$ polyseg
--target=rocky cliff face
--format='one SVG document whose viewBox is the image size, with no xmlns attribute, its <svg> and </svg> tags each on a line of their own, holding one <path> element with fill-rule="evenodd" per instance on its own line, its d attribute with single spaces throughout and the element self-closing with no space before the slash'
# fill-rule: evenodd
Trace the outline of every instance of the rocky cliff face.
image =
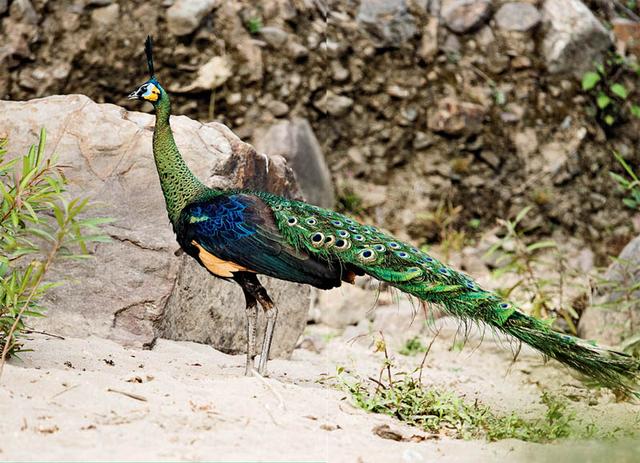
<svg viewBox="0 0 640 463">
<path fill-rule="evenodd" d="M 246 1 L 182 0 L 53 2 L 49 0 L 15 0 L 0 12 L 0 98 L 25 99 L 58 93 L 84 93 L 99 102 L 110 102 L 132 108 L 125 95 L 146 77 L 141 45 L 147 33 L 155 35 L 159 77 L 174 94 L 175 112 L 202 120 L 219 120 L 256 146 L 266 132 L 296 118 L 307 119 L 328 161 L 340 204 L 360 205 L 352 211 L 416 242 L 433 242 L 439 238 L 424 213 L 448 202 L 460 209 L 454 225 L 473 234 L 469 220 L 485 229 L 493 225 L 496 217 L 513 216 L 525 206 L 534 204 L 537 233 L 561 232 L 583 237 L 600 255 L 616 253 L 633 234 L 628 216 L 606 172 L 616 167 L 610 149 L 620 151 L 630 162 L 638 162 L 638 119 L 622 120 L 606 132 L 595 122 L 596 102 L 580 89 L 580 75 L 615 46 L 619 52 L 633 51 L 634 23 L 616 27 L 625 12 L 595 1 L 566 0 L 522 1 L 493 0 L 284 0 Z M 624 84 L 630 89 L 637 87 L 633 78 Z M 612 32 L 603 25 L 615 24 Z"/>
<path fill-rule="evenodd" d="M 212 277 L 187 256 L 177 257 L 173 254 L 178 248 L 166 212 L 152 155 L 151 140 L 153 125 L 153 115 L 127 111 L 111 104 L 97 104 L 85 96 L 69 95 L 22 102 L 0 101 L 0 126 L 10 139 L 10 154 L 24 153 L 35 140 L 41 127 L 46 127 L 48 135 L 47 153 L 56 152 L 68 178 L 70 194 L 91 197 L 99 205 L 93 213 L 115 218 L 115 222 L 104 229 L 114 242 L 96 245 L 91 251 L 94 259 L 58 265 L 50 278 L 54 281 L 63 277 L 67 284 L 53 291 L 45 305 L 50 308 L 47 318 L 35 322 L 39 327 L 59 334 L 82 337 L 92 335 L 113 339 L 125 344 L 151 345 L 157 337 L 205 342 L 227 352 L 243 352 L 245 348 L 244 299 L 238 286 Z M 183 116 L 171 118 L 177 144 L 194 173 L 210 186 L 255 188 L 294 197 L 299 194 L 292 172 L 282 158 L 260 155 L 249 145 L 241 141 L 226 127 L 218 123 L 203 124 Z M 305 325 L 309 304 L 309 290 L 302 286 L 265 278 L 266 286 L 272 293 L 282 315 L 276 333 L 274 355 L 285 355 L 291 352 Z"/>
</svg>

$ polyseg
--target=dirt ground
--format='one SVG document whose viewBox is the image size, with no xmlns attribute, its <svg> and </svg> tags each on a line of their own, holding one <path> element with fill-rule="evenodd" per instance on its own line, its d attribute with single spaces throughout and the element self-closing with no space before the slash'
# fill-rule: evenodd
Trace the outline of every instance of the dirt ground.
<svg viewBox="0 0 640 463">
<path fill-rule="evenodd" d="M 355 369 L 361 376 L 375 375 L 381 364 L 380 354 L 373 351 L 370 337 L 356 337 L 361 326 L 334 337 L 322 326 L 311 327 L 303 345 L 313 345 L 313 340 L 328 339 L 324 346 L 297 349 L 290 360 L 272 360 L 270 378 L 243 377 L 243 356 L 230 356 L 200 344 L 160 340 L 153 350 L 130 350 L 104 339 L 59 339 L 38 335 L 28 344 L 32 350 L 7 364 L 0 385 L 0 434 L 6 437 L 0 443 L 0 460 L 96 461 L 105 460 L 323 461 L 332 462 L 492 462 L 497 461 L 530 462 L 562 459 L 567 462 L 633 462 L 640 451 L 639 441 L 562 441 L 544 445 L 512 440 L 493 442 L 432 436 L 384 415 L 370 414 L 355 408 L 332 379 L 338 366 Z M 526 349 L 514 364 L 511 351 L 488 334 L 478 347 L 479 333 L 472 334 L 467 347 L 460 352 L 450 349 L 457 335 L 457 324 L 446 319 L 439 322 L 443 327 L 426 362 L 425 383 L 449 389 L 471 400 L 477 399 L 500 412 L 516 411 L 521 416 L 540 416 L 545 412 L 540 400 L 541 390 L 574 398 L 570 406 L 580 420 L 596 422 L 601 431 L 631 425 L 640 415 L 640 405 L 617 403 L 609 392 L 588 391 L 555 364 L 544 365 L 540 357 Z M 401 442 L 380 438 L 372 430 L 383 423 L 412 442 Z M 422 359 L 392 355 L 398 367 L 412 368 Z"/>
</svg>

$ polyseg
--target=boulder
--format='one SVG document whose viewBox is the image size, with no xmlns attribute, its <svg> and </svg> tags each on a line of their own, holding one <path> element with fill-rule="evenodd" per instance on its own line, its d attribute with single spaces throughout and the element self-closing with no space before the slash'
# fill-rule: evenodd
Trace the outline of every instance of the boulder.
<svg viewBox="0 0 640 463">
<path fill-rule="evenodd" d="M 330 208 L 334 207 L 335 201 L 331 176 L 319 143 L 307 119 L 297 118 L 276 123 L 266 130 L 257 130 L 253 139 L 257 150 L 268 154 L 281 156 L 285 158 L 294 171 L 302 192 L 307 201 L 318 206 Z"/>
<path fill-rule="evenodd" d="M 356 17 L 357 23 L 368 33 L 376 47 L 383 48 L 388 47 L 397 48 L 415 36 L 417 32 L 415 20 L 409 11 L 405 0 L 361 0 L 359 8 Z"/>
<path fill-rule="evenodd" d="M 205 17 L 210 13 L 218 6 L 219 0 L 177 0 L 167 11 L 167 25 L 170 33 L 177 36 L 181 36 L 190 34 L 195 31 Z"/>
<path fill-rule="evenodd" d="M 546 32 L 541 46 L 548 70 L 552 73 L 559 73 L 568 72 L 580 78 L 585 72 L 594 68 L 594 62 L 600 61 L 603 53 L 611 46 L 611 40 L 608 32 L 586 5 L 579 0 L 545 0 L 542 9 Z"/>
<path fill-rule="evenodd" d="M 593 294 L 593 304 L 586 309 L 580 320 L 578 330 L 581 337 L 596 340 L 604 344 L 614 346 L 619 344 L 625 339 L 640 332 L 640 291 L 636 288 L 640 280 L 640 235 L 628 243 L 616 260 L 607 270 L 604 276 Z"/>
<path fill-rule="evenodd" d="M 490 17 L 492 10 L 490 0 L 444 0 L 441 9 L 441 15 L 447 27 L 455 33 L 462 34 L 476 30 L 482 26 Z"/>
<path fill-rule="evenodd" d="M 92 247 L 93 260 L 60 262 L 49 276 L 52 281 L 67 281 L 64 285 L 52 291 L 43 304 L 49 308 L 48 317 L 30 321 L 38 328 L 68 336 L 81 337 L 94 335 L 115 340 L 127 345 L 149 346 L 159 337 L 206 342 L 226 352 L 243 352 L 245 347 L 244 302 L 241 291 L 232 284 L 213 277 L 186 256 L 176 257 L 177 244 L 168 219 L 153 160 L 151 144 L 154 115 L 128 111 L 115 105 L 95 103 L 85 96 L 70 94 L 23 102 L 0 101 L 0 128 L 9 135 L 10 153 L 25 153 L 30 145 L 36 142 L 39 129 L 45 126 L 48 136 L 47 153 L 56 152 L 68 178 L 70 194 L 91 197 L 99 205 L 91 214 L 113 217 L 116 221 L 103 229 L 114 241 Z M 282 158 L 258 155 L 251 146 L 242 142 L 226 127 L 218 123 L 203 124 L 179 115 L 171 120 L 177 143 L 187 163 L 206 184 L 216 187 L 247 187 L 297 197 L 297 187 L 292 173 Z M 304 328 L 309 306 L 309 290 L 303 286 L 261 277 L 281 311 L 273 351 L 276 356 L 290 353 Z M 259 321 L 261 329 L 265 319 L 261 314 Z"/>
</svg>

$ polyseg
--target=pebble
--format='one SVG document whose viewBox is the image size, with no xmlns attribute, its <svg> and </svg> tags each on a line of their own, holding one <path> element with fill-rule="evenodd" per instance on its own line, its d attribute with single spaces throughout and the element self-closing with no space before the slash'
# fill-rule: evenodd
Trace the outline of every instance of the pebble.
<svg viewBox="0 0 640 463">
<path fill-rule="evenodd" d="M 489 18 L 491 14 L 491 4 L 490 0 L 444 0 L 441 10 L 441 15 L 444 20 L 447 27 L 455 33 L 462 34 L 473 31 L 483 25 Z"/>
<path fill-rule="evenodd" d="M 279 28 L 275 27 L 263 27 L 260 31 L 260 35 L 264 40 L 269 45 L 274 48 L 279 48 L 283 46 L 286 42 L 288 38 L 288 33 Z"/>
<path fill-rule="evenodd" d="M 321 111 L 334 116 L 341 116 L 346 114 L 353 105 L 354 101 L 348 97 L 336 94 L 328 90 L 322 97 L 314 102 L 314 106 Z"/>
<path fill-rule="evenodd" d="M 289 106 L 285 103 L 281 101 L 275 100 L 270 102 L 267 107 L 270 112 L 276 117 L 282 117 L 288 114 L 289 110 Z"/>
<path fill-rule="evenodd" d="M 170 33 L 176 36 L 181 36 L 190 34 L 199 26 L 201 22 L 217 5 L 217 0 L 176 0 L 174 4 L 167 9 L 167 25 Z"/>
</svg>

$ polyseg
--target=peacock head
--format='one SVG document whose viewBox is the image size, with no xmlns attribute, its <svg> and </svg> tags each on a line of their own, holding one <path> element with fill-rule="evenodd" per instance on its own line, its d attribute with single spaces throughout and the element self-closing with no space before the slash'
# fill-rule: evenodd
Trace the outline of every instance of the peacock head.
<svg viewBox="0 0 640 463">
<path fill-rule="evenodd" d="M 133 92 L 129 94 L 128 98 L 136 100 L 142 100 L 150 102 L 155 105 L 160 99 L 162 95 L 162 89 L 160 85 L 156 79 L 152 78 L 143 84 L 137 89 Z"/>
<path fill-rule="evenodd" d="M 133 92 L 129 94 L 128 98 L 131 99 L 149 101 L 155 106 L 156 106 L 163 96 L 164 92 L 155 76 L 152 52 L 152 41 L 150 36 L 148 36 L 145 43 L 145 50 L 150 77 L 150 79 Z"/>
</svg>

